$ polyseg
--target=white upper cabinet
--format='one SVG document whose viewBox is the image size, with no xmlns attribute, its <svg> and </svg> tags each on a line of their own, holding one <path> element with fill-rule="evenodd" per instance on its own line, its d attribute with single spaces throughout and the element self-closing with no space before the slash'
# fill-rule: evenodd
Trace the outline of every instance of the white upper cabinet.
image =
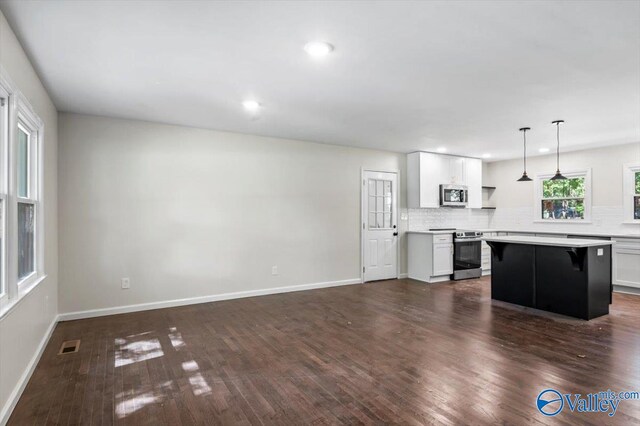
<svg viewBox="0 0 640 426">
<path fill-rule="evenodd" d="M 468 188 L 468 208 L 482 208 L 482 160 L 471 158 L 465 158 L 465 168 L 466 184 Z"/>
<path fill-rule="evenodd" d="M 407 176 L 408 204 L 409 208 L 437 208 L 439 204 L 439 182 L 441 174 L 444 172 L 442 163 L 436 154 L 418 152 L 407 155 Z"/>
<path fill-rule="evenodd" d="M 461 157 L 448 157 L 448 176 L 442 176 L 449 179 L 441 182 L 443 184 L 449 184 L 466 185 L 466 163 L 468 159 Z M 446 162 L 446 158 L 442 160 Z"/>
<path fill-rule="evenodd" d="M 439 185 L 446 184 L 468 185 L 469 189 L 468 208 L 482 208 L 482 161 L 478 159 L 452 156 L 421 152 L 416 152 L 407 155 L 408 208 L 439 208 Z"/>
</svg>

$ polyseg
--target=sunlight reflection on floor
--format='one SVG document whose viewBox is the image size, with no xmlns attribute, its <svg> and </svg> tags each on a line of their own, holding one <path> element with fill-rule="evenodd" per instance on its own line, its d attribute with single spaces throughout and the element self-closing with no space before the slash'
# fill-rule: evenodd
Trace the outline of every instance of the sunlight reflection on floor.
<svg viewBox="0 0 640 426">
<path fill-rule="evenodd" d="M 121 401 L 116 404 L 115 412 L 118 418 L 123 418 L 143 408 L 147 405 L 158 402 L 160 398 L 149 392 L 138 395 L 133 395 L 133 391 L 128 391 L 117 395 L 116 396 L 116 401 Z"/>
<path fill-rule="evenodd" d="M 163 356 L 164 352 L 162 351 L 161 344 L 158 338 L 139 340 L 132 340 L 138 337 L 138 335 L 122 338 L 116 338 L 115 341 L 116 346 L 115 357 L 115 367 L 119 367 L 146 360 Z"/>
<path fill-rule="evenodd" d="M 201 374 L 198 372 L 189 376 L 189 382 L 191 385 L 194 395 L 198 396 L 211 393 L 211 388 Z M 198 371 L 199 369 L 197 362 L 192 360 L 182 363 L 182 367 L 184 371 L 192 373 Z"/>
<path fill-rule="evenodd" d="M 165 355 L 160 339 L 152 336 L 153 332 L 146 332 L 115 339 L 115 367 L 123 367 L 134 363 L 146 361 L 161 357 Z M 168 380 L 152 389 L 148 387 L 140 389 L 131 389 L 117 394 L 115 398 L 116 402 L 115 413 L 118 418 L 122 419 L 138 411 L 151 404 L 160 403 L 166 399 L 166 392 L 175 385 L 174 380 Z M 194 360 L 182 362 L 182 368 L 195 396 L 209 395 L 212 390 L 201 373 L 198 363 Z M 168 349 L 177 351 L 186 346 L 181 334 L 176 327 L 170 327 L 167 335 L 172 345 Z"/>
<path fill-rule="evenodd" d="M 169 330 L 170 332 L 168 336 L 169 336 L 172 346 L 176 349 L 178 349 L 184 347 L 185 345 L 180 332 L 178 332 L 176 327 L 170 327 Z"/>
</svg>

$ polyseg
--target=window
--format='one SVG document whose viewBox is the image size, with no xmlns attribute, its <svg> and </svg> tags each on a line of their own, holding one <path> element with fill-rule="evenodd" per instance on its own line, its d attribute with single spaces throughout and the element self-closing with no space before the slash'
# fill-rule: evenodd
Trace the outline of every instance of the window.
<svg viewBox="0 0 640 426">
<path fill-rule="evenodd" d="M 0 317 L 4 315 L 16 302 L 33 288 L 45 277 L 43 267 L 44 263 L 43 240 L 42 202 L 41 178 L 42 174 L 42 139 L 43 125 L 21 93 L 13 87 L 0 68 Z"/>
<path fill-rule="evenodd" d="M 551 180 L 552 174 L 548 175 L 539 175 L 536 180 L 538 189 L 536 203 L 536 221 L 549 222 L 553 221 L 572 222 L 579 222 L 583 223 L 590 220 L 590 188 L 591 182 L 590 171 L 564 173 L 566 180 Z"/>
<path fill-rule="evenodd" d="M 38 190 L 37 185 L 37 168 L 32 166 L 37 164 L 37 130 L 30 127 L 27 122 L 19 119 L 17 127 L 16 171 L 17 175 L 17 206 L 18 278 L 19 284 L 32 275 L 36 271 L 35 254 L 35 239 Z"/>
<path fill-rule="evenodd" d="M 564 180 L 544 180 L 542 184 L 543 185 L 542 212 L 542 219 L 584 219 L 584 177 L 577 177 Z"/>
<path fill-rule="evenodd" d="M 640 163 L 633 164 L 627 164 L 623 166 L 623 196 L 624 212 L 625 217 L 624 221 L 627 223 L 640 223 Z"/>
<path fill-rule="evenodd" d="M 391 229 L 393 220 L 392 215 L 392 181 L 388 180 L 374 179 L 369 179 L 369 189 L 368 193 L 369 197 L 369 229 Z"/>
<path fill-rule="evenodd" d="M 634 217 L 633 215 L 634 220 L 640 220 L 640 171 L 636 171 L 634 174 L 634 197 L 633 201 L 634 211 Z"/>
<path fill-rule="evenodd" d="M 633 218 L 636 220 L 640 219 L 640 172 L 635 172 L 635 186 L 636 190 L 634 195 L 633 196 Z"/>
</svg>

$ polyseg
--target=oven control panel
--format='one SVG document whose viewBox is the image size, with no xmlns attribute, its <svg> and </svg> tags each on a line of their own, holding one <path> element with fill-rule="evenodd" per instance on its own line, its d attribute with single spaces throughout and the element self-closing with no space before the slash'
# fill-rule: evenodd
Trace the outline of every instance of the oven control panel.
<svg viewBox="0 0 640 426">
<path fill-rule="evenodd" d="M 458 239 L 478 239 L 482 237 L 483 233 L 479 231 L 457 231 L 455 234 L 455 238 Z"/>
</svg>

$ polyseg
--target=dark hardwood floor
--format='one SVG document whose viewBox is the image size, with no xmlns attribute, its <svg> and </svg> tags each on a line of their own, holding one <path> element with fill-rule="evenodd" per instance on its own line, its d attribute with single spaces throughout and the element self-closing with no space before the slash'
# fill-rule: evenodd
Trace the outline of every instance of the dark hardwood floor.
<svg viewBox="0 0 640 426">
<path fill-rule="evenodd" d="M 588 393 L 606 389 L 640 391 L 640 297 L 615 293 L 610 315 L 588 322 L 530 310 L 490 300 L 490 279 L 484 279 L 428 285 L 405 279 L 220 302 L 60 323 L 10 420 L 11 425 L 48 424 L 126 424 L 130 425 L 193 424 L 494 424 L 636 424 L 640 422 L 640 401 L 622 401 L 614 418 L 600 413 L 573 413 L 566 409 L 553 419 L 542 416 L 535 407 L 538 392 L 549 387 L 567 393 Z M 62 341 L 82 339 L 79 353 L 57 355 Z"/>
</svg>

